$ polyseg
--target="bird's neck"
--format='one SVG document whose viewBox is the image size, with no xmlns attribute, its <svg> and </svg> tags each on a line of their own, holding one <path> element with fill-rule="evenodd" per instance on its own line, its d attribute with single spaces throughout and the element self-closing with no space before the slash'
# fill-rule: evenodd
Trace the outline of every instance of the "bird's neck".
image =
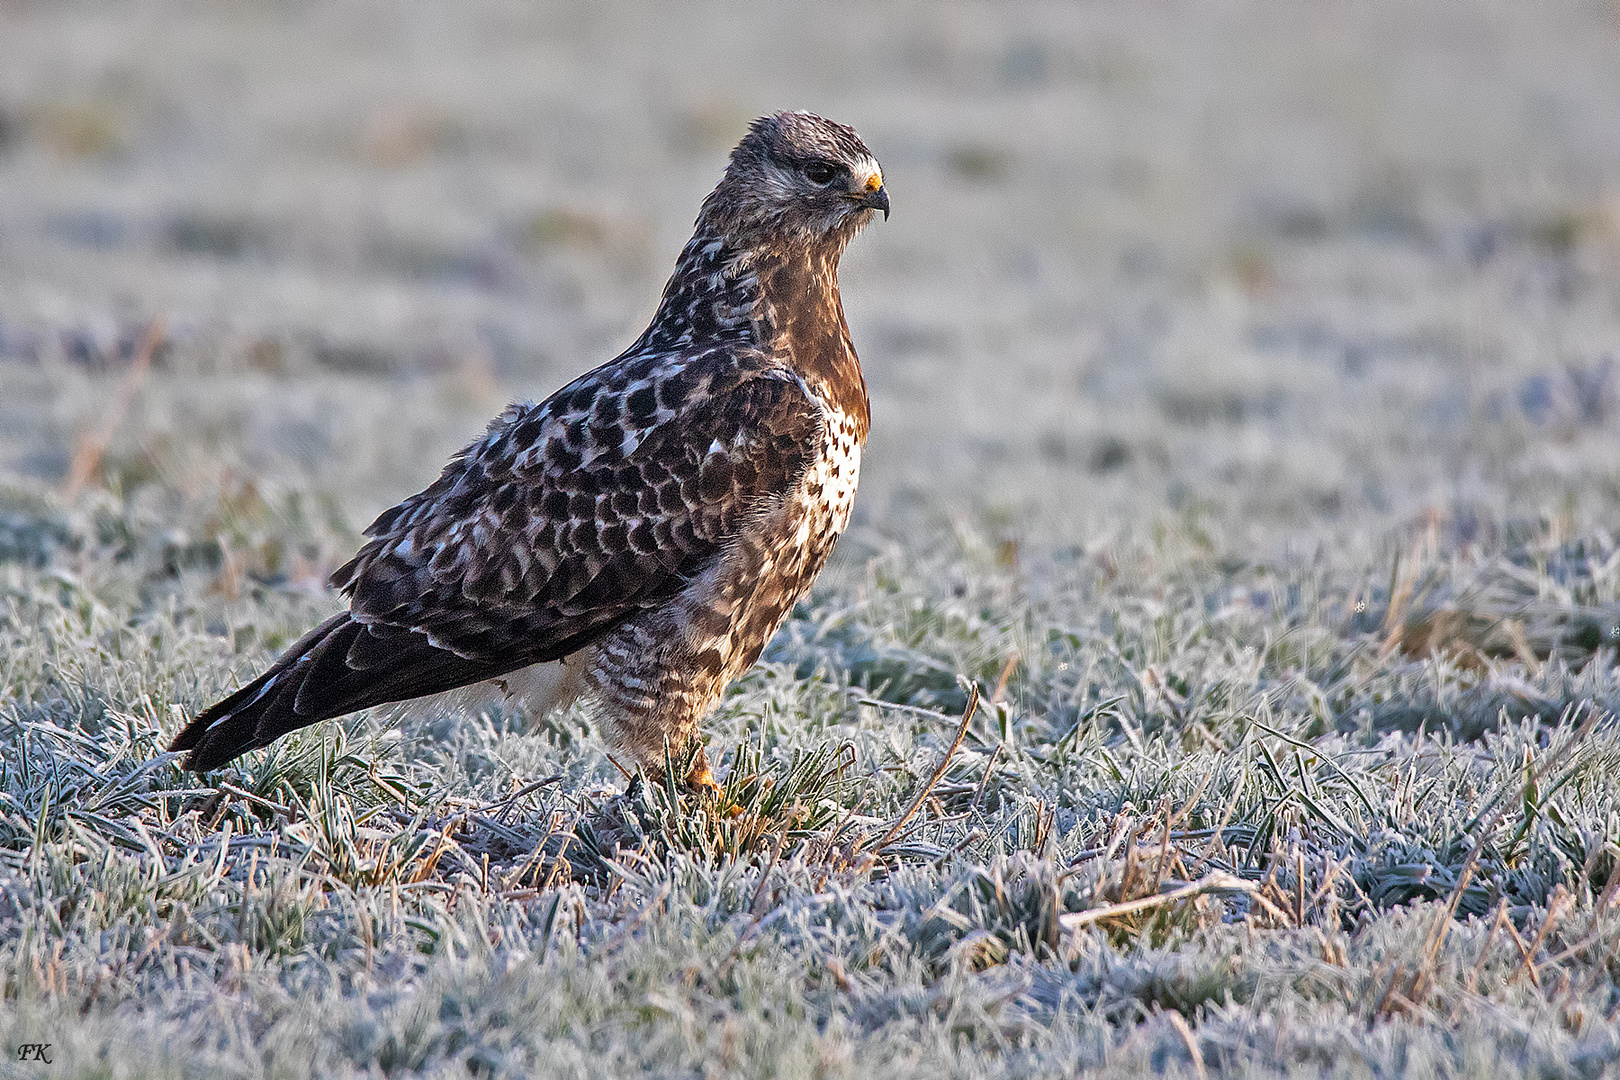
<svg viewBox="0 0 1620 1080">
<path fill-rule="evenodd" d="M 869 423 L 869 406 L 864 379 L 843 312 L 837 277 L 838 259 L 844 244 L 743 249 L 700 230 L 684 248 L 653 320 L 637 346 L 659 348 L 684 348 L 708 342 L 752 346 L 786 361 L 804 381 L 830 405 L 851 417 L 863 442 Z"/>
</svg>

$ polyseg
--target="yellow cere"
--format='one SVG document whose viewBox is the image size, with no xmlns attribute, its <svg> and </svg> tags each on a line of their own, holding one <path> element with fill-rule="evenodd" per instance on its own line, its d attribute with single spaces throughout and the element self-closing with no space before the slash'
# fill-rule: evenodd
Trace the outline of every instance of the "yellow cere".
<svg viewBox="0 0 1620 1080">
<path fill-rule="evenodd" d="M 875 172 L 866 179 L 864 187 L 867 192 L 874 192 L 882 186 L 882 177 L 880 172 Z"/>
</svg>

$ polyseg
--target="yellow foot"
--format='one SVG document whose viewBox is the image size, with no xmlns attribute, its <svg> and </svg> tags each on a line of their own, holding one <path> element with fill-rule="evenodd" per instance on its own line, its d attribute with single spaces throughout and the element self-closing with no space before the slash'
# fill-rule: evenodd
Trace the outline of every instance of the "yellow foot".
<svg viewBox="0 0 1620 1080">
<path fill-rule="evenodd" d="M 739 817 L 744 811 L 740 806 L 726 801 L 723 790 L 714 777 L 704 752 L 700 750 L 683 781 L 687 790 L 699 796 L 713 801 L 719 811 L 729 817 Z"/>
<path fill-rule="evenodd" d="M 700 750 L 684 779 L 685 788 L 694 793 L 708 796 L 718 801 L 722 794 L 722 789 L 715 779 L 705 754 Z"/>
</svg>

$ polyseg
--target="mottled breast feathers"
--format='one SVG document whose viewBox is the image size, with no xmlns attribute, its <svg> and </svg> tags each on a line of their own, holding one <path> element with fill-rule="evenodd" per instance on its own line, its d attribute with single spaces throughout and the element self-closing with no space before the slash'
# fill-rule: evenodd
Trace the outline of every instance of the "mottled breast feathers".
<svg viewBox="0 0 1620 1080">
<path fill-rule="evenodd" d="M 607 365 L 578 379 L 540 405 L 512 406 L 427 489 L 382 514 L 366 531 L 372 540 L 332 577 L 332 585 L 351 595 L 351 616 L 367 625 L 400 627 L 424 634 L 432 644 L 469 660 L 500 660 L 502 667 L 561 658 L 638 611 L 664 603 L 715 560 L 746 516 L 793 489 L 815 451 L 822 422 L 819 408 L 793 374 L 745 351 L 713 349 L 698 355 Z"/>
</svg>

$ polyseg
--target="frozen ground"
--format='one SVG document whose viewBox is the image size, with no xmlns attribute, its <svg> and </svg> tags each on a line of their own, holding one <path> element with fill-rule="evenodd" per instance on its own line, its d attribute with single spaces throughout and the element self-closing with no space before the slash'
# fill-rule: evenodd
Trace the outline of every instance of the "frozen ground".
<svg viewBox="0 0 1620 1080">
<path fill-rule="evenodd" d="M 1615 650 L 1620 602 L 1620 13 L 1606 4 L 789 4 L 241 3 L 0 3 L 0 1047 L 0 1069 L 23 1075 L 858 1075 L 1138 1074 L 1595 1075 L 1620 1059 L 1610 877 L 1620 852 Z M 511 397 L 537 397 L 616 352 L 640 330 L 697 207 L 750 117 L 803 106 L 854 124 L 881 158 L 896 209 L 846 256 L 843 296 L 875 401 L 857 522 L 824 582 L 711 725 L 750 814 L 677 829 L 657 796 L 609 829 L 599 808 L 618 777 L 578 718 L 363 716 L 342 753 L 259 757 L 219 778 L 248 794 L 200 805 L 168 763 L 144 764 L 180 720 L 334 605 L 318 584 L 373 513 L 420 486 Z M 904 833 L 878 845 L 951 740 L 960 709 L 959 674 L 999 695 Z M 1250 885 L 1147 910 L 1067 919 L 1218 871 Z M 643 852 L 609 862 L 611 843 L 558 863 L 558 836 L 584 823 Z M 77 446 L 117 417 L 110 446 L 75 498 L 64 497 Z M 150 375 L 130 383 L 131 356 L 155 319 L 164 335 Z M 847 754 L 839 779 L 786 771 L 796 755 Z M 4 1057 L 25 1041 L 57 1044 L 55 1071 Z M 760 771 L 803 806 L 745 790 Z"/>
</svg>

